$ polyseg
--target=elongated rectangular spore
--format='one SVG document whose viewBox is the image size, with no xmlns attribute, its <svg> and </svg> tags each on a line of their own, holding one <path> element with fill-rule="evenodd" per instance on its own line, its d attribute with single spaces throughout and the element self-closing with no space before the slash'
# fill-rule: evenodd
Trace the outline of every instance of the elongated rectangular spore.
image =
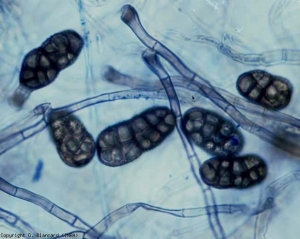
<svg viewBox="0 0 300 239">
<path fill-rule="evenodd" d="M 172 111 L 165 107 L 153 107 L 126 121 L 110 126 L 102 131 L 99 135 L 96 141 L 96 144 L 99 161 L 105 165 L 114 167 L 123 165 L 137 159 L 145 151 L 153 149 L 163 142 L 164 139 L 172 132 L 175 127 L 175 117 Z"/>
<path fill-rule="evenodd" d="M 233 156 L 229 157 L 218 157 L 212 158 L 208 160 L 203 163 L 199 170 L 203 182 L 209 186 L 221 189 L 233 188 L 244 189 L 248 188 L 263 181 L 267 174 L 267 167 L 263 159 L 255 155 L 244 155 L 246 156 L 236 157 Z"/>
</svg>

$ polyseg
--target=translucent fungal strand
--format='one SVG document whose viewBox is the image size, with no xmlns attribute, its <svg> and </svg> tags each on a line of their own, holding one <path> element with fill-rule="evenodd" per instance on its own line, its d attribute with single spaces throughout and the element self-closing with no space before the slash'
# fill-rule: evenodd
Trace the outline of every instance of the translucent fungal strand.
<svg viewBox="0 0 300 239">
<path fill-rule="evenodd" d="M 194 177 L 197 183 L 200 187 L 203 193 L 205 205 L 215 205 L 216 203 L 214 195 L 210 188 L 204 189 L 200 179 L 196 173 L 197 170 L 196 167 L 201 165 L 201 162 L 197 154 L 192 146 L 191 141 L 187 138 L 185 136 L 180 126 L 182 119 L 181 109 L 178 97 L 174 87 L 171 79 L 168 73 L 164 68 L 161 63 L 155 51 L 154 51 L 148 49 L 143 52 L 142 56 L 146 64 L 153 73 L 158 77 L 162 84 L 168 96 L 169 102 L 171 109 L 176 117 L 176 127 L 187 156 L 187 157 L 190 162 L 190 166 Z M 210 227 L 215 238 L 225 238 L 224 230 L 218 216 L 217 212 L 213 209 L 212 212 L 208 214 L 208 219 Z M 212 222 L 215 221 L 216 225 Z"/>
<path fill-rule="evenodd" d="M 32 226 L 17 215 L 11 212 L 4 209 L 0 208 L 0 219 L 4 221 L 10 226 L 16 229 L 21 233 L 25 233 L 25 238 L 31 238 L 32 235 L 33 236 L 35 237 L 36 233 L 37 233 L 35 229 Z M 28 234 L 31 235 L 31 236 L 28 236 Z M 3 233 L 3 229 L 2 227 L 2 231 Z M 5 237 L 4 235 L 1 236 Z"/>
<path fill-rule="evenodd" d="M 252 53 L 243 53 L 236 50 L 224 42 L 212 37 L 203 35 L 197 35 L 189 37 L 182 35 L 177 32 L 168 32 L 168 38 L 170 39 L 206 44 L 213 46 L 222 54 L 234 61 L 238 62 L 245 65 L 258 66 L 272 66 L 281 64 L 298 65 L 300 62 L 300 49 L 279 49 L 269 50 L 258 54 Z"/>
<path fill-rule="evenodd" d="M 194 84 L 198 89 L 199 93 L 211 100 L 214 104 L 220 108 L 239 124 L 245 130 L 256 135 L 265 141 L 271 143 L 280 149 L 300 155 L 300 152 L 297 152 L 299 147 L 296 142 L 289 141 L 286 137 L 282 137 L 282 135 L 276 135 L 268 129 L 265 128 L 250 120 L 238 110 L 237 110 L 235 106 L 221 95 L 211 84 L 208 80 L 198 75 L 187 67 L 182 61 L 182 60 L 163 44 L 154 38 L 145 30 L 140 21 L 139 16 L 135 8 L 130 5 L 123 5 L 121 19 L 133 32 L 142 43 L 150 49 L 156 52 L 166 60 L 182 75 L 186 85 L 188 86 Z"/>
<path fill-rule="evenodd" d="M 250 102 L 223 89 L 216 87 L 213 88 L 237 109 L 243 110 L 247 113 L 254 114 L 260 117 L 268 118 L 268 120 L 284 122 L 295 126 L 300 127 L 300 121 L 292 116 L 285 114 L 279 111 L 274 111 L 266 108 L 260 105 L 255 104 Z M 162 89 L 163 87 L 159 82 L 147 81 L 141 78 L 137 78 L 129 75 L 126 75 L 109 66 L 104 71 L 103 75 L 105 80 L 112 83 L 120 85 L 128 86 L 133 89 L 137 89 L 147 91 L 157 91 Z M 180 76 L 170 76 L 172 80 L 174 86 L 180 94 L 182 90 L 193 93 L 196 100 L 197 95 L 202 95 L 202 92 L 197 90 L 200 85 L 190 84 L 185 81 L 184 77 Z M 180 95 L 180 100 L 182 97 Z"/>
<path fill-rule="evenodd" d="M 18 108 L 22 106 L 29 97 L 32 91 L 32 90 L 22 85 L 19 85 L 13 94 L 8 100 L 10 104 Z"/>
<path fill-rule="evenodd" d="M 14 147 L 20 143 L 30 138 L 44 130 L 49 124 L 49 116 L 54 112 L 58 113 L 61 112 L 61 116 L 66 115 L 66 116 L 87 107 L 90 107 L 94 105 L 108 102 L 112 102 L 120 100 L 128 100 L 133 99 L 137 100 L 144 99 L 146 100 L 151 99 L 165 100 L 167 97 L 164 90 L 152 92 L 153 91 L 133 90 L 126 90 L 122 91 L 100 94 L 100 95 L 75 102 L 69 105 L 66 105 L 59 108 L 52 109 L 50 103 L 41 104 L 37 106 L 27 114 L 21 116 L 19 120 L 13 123 L 9 122 L 9 125 L 4 128 L 0 130 L 0 155 L 4 153 L 8 150 Z M 188 95 L 181 92 L 181 103 L 194 103 L 188 96 Z M 161 130 L 163 131 L 164 126 L 160 125 Z"/>
<path fill-rule="evenodd" d="M 83 230 L 89 228 L 90 226 L 79 217 L 68 211 L 67 210 L 60 207 L 44 197 L 27 190 L 13 185 L 1 178 L 0 179 L 0 190 L 5 193 L 10 195 L 16 198 L 27 201 L 36 205 L 42 208 L 54 216 L 74 227 Z"/>
</svg>

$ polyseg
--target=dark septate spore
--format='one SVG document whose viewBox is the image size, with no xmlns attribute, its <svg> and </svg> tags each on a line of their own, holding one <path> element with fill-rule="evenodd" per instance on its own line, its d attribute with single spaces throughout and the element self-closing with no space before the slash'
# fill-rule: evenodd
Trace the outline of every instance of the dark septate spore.
<svg viewBox="0 0 300 239">
<path fill-rule="evenodd" d="M 100 133 L 96 141 L 96 145 L 99 161 L 105 165 L 114 167 L 123 165 L 137 159 L 140 155 L 146 151 L 153 149 L 162 143 L 165 138 L 175 129 L 175 116 L 171 110 L 166 107 L 153 107 L 130 119 L 108 127 Z"/>
<path fill-rule="evenodd" d="M 204 162 L 201 166 L 199 170 L 200 175 L 204 183 L 212 187 L 220 189 L 234 188 L 241 189 L 245 189 L 262 182 L 267 175 L 267 168 L 266 164 L 263 159 L 255 155 L 244 155 L 246 156 L 236 157 L 232 156 L 226 157 L 218 157 L 212 158 Z"/>
<path fill-rule="evenodd" d="M 31 90 L 36 90 L 44 87 L 48 85 L 54 81 L 58 75 L 60 71 L 66 68 L 75 62 L 79 55 L 83 47 L 84 42 L 82 37 L 76 32 L 72 30 L 66 30 L 57 33 L 51 36 L 42 43 L 40 47 L 34 49 L 27 54 L 24 58 L 22 63 L 21 70 L 19 76 L 19 80 L 20 84 L 27 88 Z"/>
<path fill-rule="evenodd" d="M 65 112 L 55 112 L 50 115 L 50 129 L 53 140 L 55 143 L 58 152 L 63 162 L 72 167 L 81 167 L 85 166 L 93 159 L 95 152 L 95 144 L 94 140 L 92 136 L 86 129 L 81 121 L 75 116 L 64 111 Z"/>
<path fill-rule="evenodd" d="M 216 113 L 202 108 L 195 107 L 188 110 L 184 115 L 181 124 L 182 129 L 185 135 L 190 139 L 198 146 L 207 152 L 214 155 L 221 156 L 225 156 L 238 153 L 240 151 L 244 144 L 242 135 L 240 133 L 233 124 Z"/>
<path fill-rule="evenodd" d="M 237 80 L 236 86 L 239 93 L 244 97 L 250 101 L 258 104 L 266 108 L 274 110 L 282 109 L 288 105 L 292 96 L 293 88 L 289 80 L 282 77 L 271 74 L 265 71 L 259 70 L 251 70 L 253 71 L 246 72 L 240 75 Z"/>
</svg>

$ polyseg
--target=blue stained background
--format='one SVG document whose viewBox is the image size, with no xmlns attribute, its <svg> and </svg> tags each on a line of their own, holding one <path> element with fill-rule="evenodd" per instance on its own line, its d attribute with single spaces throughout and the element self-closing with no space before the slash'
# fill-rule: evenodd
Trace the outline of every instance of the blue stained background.
<svg viewBox="0 0 300 239">
<path fill-rule="evenodd" d="M 0 106 L 2 110 L 0 125 L 2 129 L 14 122 L 18 122 L 37 105 L 47 102 L 54 108 L 61 107 L 101 94 L 129 89 L 129 87 L 108 83 L 103 75 L 107 66 L 112 66 L 120 72 L 139 79 L 154 82 L 159 80 L 147 67 L 140 57 L 145 47 L 120 19 L 122 5 L 132 4 L 138 11 L 142 24 L 149 33 L 178 55 L 187 66 L 212 84 L 238 96 L 235 84 L 237 77 L 244 72 L 258 68 L 289 79 L 294 88 L 291 102 L 282 112 L 296 118 L 300 117 L 298 106 L 299 98 L 300 53 L 298 45 L 300 16 L 300 2 L 280 0 L 273 1 L 219 0 L 134 0 L 130 1 L 104 0 L 48 0 L 42 1 L 34 0 L 22 1 L 0 0 Z M 76 237 L 81 238 L 93 225 L 103 225 L 103 233 L 85 234 L 85 238 L 141 238 L 145 239 L 192 238 L 212 239 L 214 236 L 206 214 L 203 193 L 192 174 L 190 164 L 177 132 L 173 132 L 163 143 L 153 150 L 145 153 L 135 161 L 122 167 L 112 168 L 101 164 L 96 155 L 91 163 L 79 169 L 69 167 L 62 162 L 50 137 L 46 129 L 0 155 L 0 177 L 16 187 L 25 189 L 47 199 L 86 223 L 79 228 L 56 217 L 54 208 L 47 211 L 36 205 L 36 198 L 29 202 L 7 194 L 0 183 L 0 233 L 13 233 L 32 232 L 54 234 L 77 232 Z M 216 198 L 219 218 L 228 239 L 270 238 L 275 239 L 287 238 L 292 239 L 299 237 L 299 192 L 298 171 L 300 167 L 299 156 L 287 153 L 240 128 L 246 142 L 241 154 L 256 154 L 264 159 L 268 167 L 268 175 L 262 183 L 245 190 L 212 190 Z M 53 84 L 33 92 L 22 108 L 18 110 L 9 104 L 8 99 L 19 85 L 18 77 L 24 55 L 38 46 L 51 35 L 66 29 L 73 29 L 84 37 L 84 48 L 74 64 L 61 72 Z M 127 99 L 92 105 L 75 113 L 95 139 L 107 126 L 126 120 L 150 107 L 157 105 L 170 106 L 168 101 L 152 98 Z M 204 108 L 216 111 L 228 119 L 231 118 L 203 96 L 186 91 L 186 96 L 193 99 L 192 103 L 181 105 L 183 112 L 192 107 L 194 101 Z M 219 205 L 240 206 L 245 209 L 236 213 L 222 212 Z M 202 162 L 212 157 L 200 149 L 195 150 Z M 162 61 L 170 75 L 179 75 L 168 63 Z M 247 56 L 256 57 L 256 61 L 251 63 L 238 60 Z M 268 119 L 263 116 L 254 116 L 255 120 L 267 125 Z M 249 212 L 263 207 L 264 211 L 254 216 Z M 174 216 L 170 210 L 181 210 L 181 216 Z M 121 208 L 128 204 L 139 208 L 131 212 L 130 206 Z M 217 49 L 222 43 L 226 50 Z M 283 58 L 281 52 L 287 52 Z M 274 202 L 268 207 L 267 202 Z"/>
</svg>

